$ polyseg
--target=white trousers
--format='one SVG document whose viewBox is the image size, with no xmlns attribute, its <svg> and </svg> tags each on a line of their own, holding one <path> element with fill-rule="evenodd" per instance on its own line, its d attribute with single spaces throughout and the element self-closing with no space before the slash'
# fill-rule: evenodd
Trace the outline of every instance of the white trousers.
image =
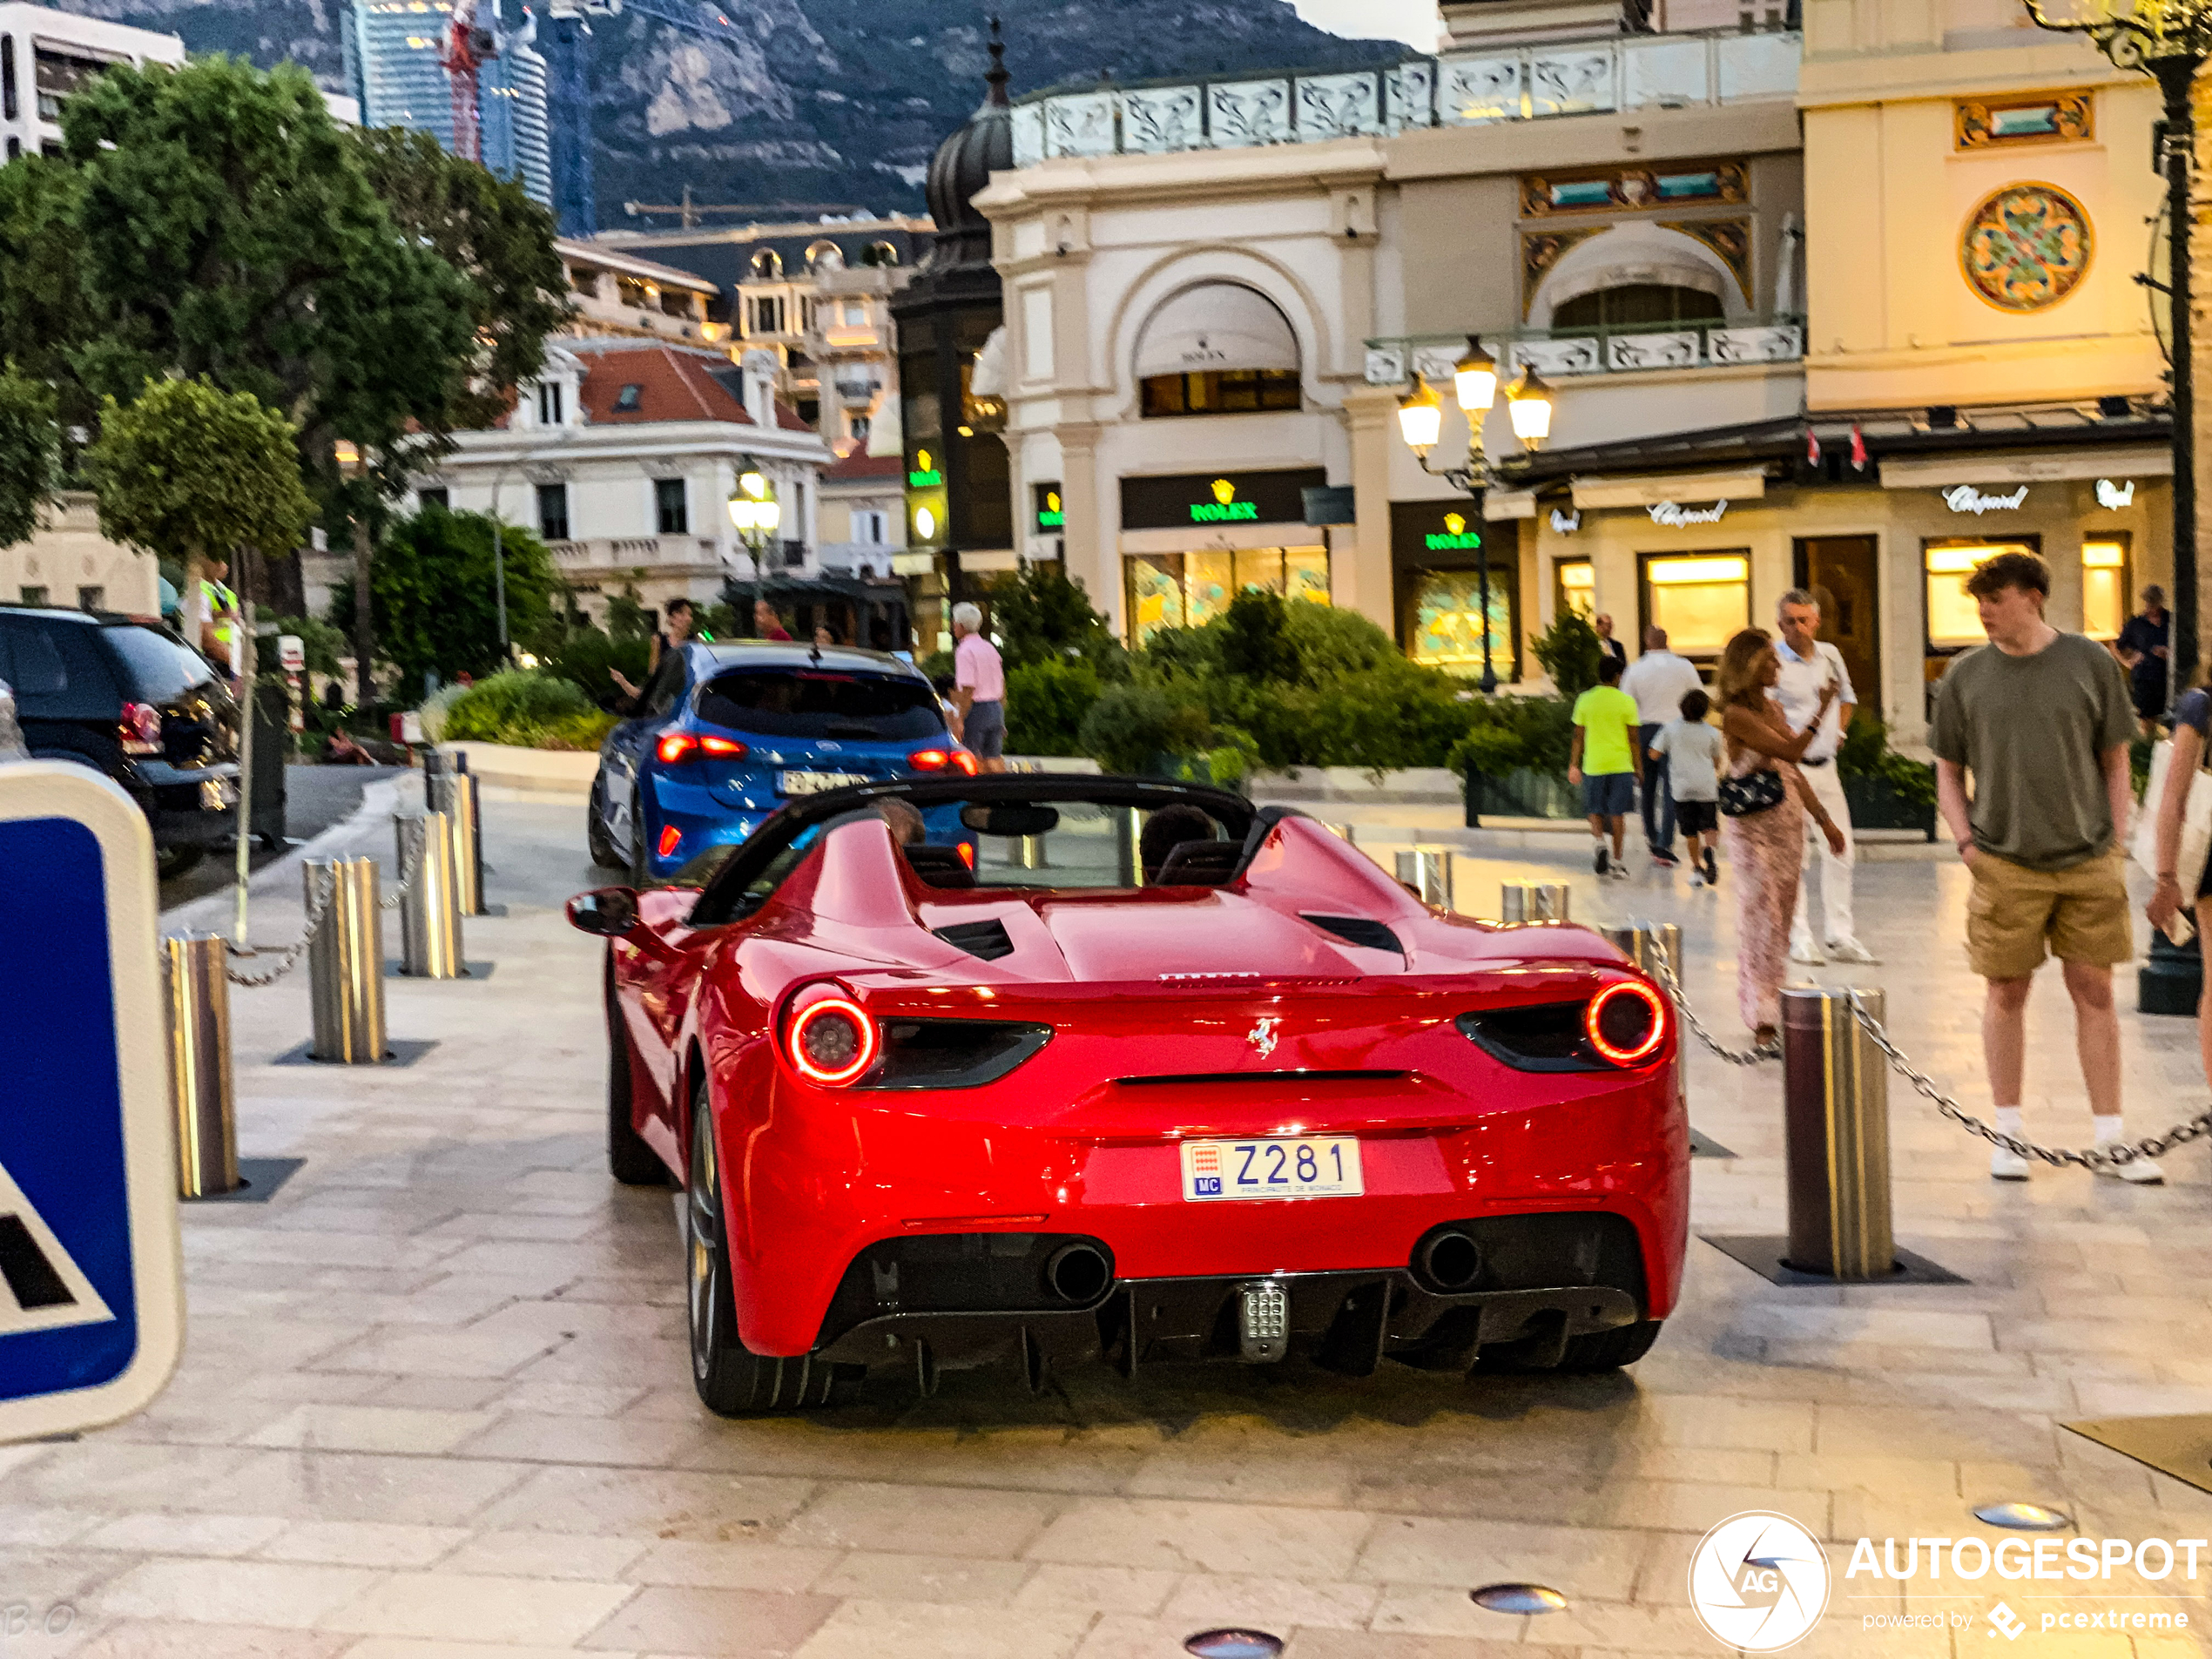
<svg viewBox="0 0 2212 1659">
<path fill-rule="evenodd" d="M 1824 766 L 1801 766 L 1800 771 L 1833 821 L 1844 830 L 1845 846 L 1840 857 L 1830 852 L 1822 827 L 1810 814 L 1806 814 L 1804 843 L 1791 929 L 1792 948 L 1797 949 L 1811 942 L 1808 910 L 1811 874 L 1817 854 L 1822 864 L 1820 884 L 1827 941 L 1836 943 L 1855 940 L 1852 894 L 1856 846 L 1843 786 L 1833 760 Z"/>
</svg>

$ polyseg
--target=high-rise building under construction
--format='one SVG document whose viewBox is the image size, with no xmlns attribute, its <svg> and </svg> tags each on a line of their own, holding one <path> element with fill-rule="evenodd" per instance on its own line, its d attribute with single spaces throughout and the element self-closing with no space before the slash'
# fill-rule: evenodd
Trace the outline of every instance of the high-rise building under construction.
<svg viewBox="0 0 2212 1659">
<path fill-rule="evenodd" d="M 402 126 L 430 133 L 449 150 L 456 149 L 454 83 L 444 59 L 454 22 L 455 0 L 349 0 L 343 37 L 347 73 L 366 126 Z M 546 60 L 535 50 L 536 18 L 525 10 L 516 28 L 506 25 L 503 4 L 482 8 L 478 21 L 491 30 L 496 51 L 480 67 L 476 117 L 483 165 L 494 172 L 518 179 L 530 198 L 550 207 L 552 186 Z"/>
</svg>

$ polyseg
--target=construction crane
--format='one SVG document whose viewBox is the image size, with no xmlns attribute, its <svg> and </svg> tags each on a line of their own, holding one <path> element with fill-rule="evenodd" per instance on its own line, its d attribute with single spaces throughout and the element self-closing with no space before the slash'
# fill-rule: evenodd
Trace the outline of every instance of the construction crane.
<svg viewBox="0 0 2212 1659">
<path fill-rule="evenodd" d="M 497 57 L 499 46 L 496 30 L 476 23 L 477 0 L 456 0 L 450 23 L 439 51 L 439 60 L 448 73 L 451 91 L 454 154 L 466 159 L 482 163 L 481 72 L 483 64 Z"/>
<path fill-rule="evenodd" d="M 767 217 L 786 220 L 822 214 L 862 214 L 867 209 L 852 203 L 804 203 L 705 204 L 695 202 L 691 187 L 685 185 L 680 203 L 624 202 L 624 213 L 630 217 L 677 215 L 685 229 L 699 226 L 705 215 Z"/>
<path fill-rule="evenodd" d="M 552 138 L 555 208 L 559 233 L 565 237 L 590 237 L 597 230 L 592 158 L 593 125 L 590 91 L 591 21 L 632 13 L 702 37 L 735 44 L 745 38 L 729 17 L 718 11 L 711 24 L 663 0 L 547 0 L 548 29 L 540 49 L 548 61 L 549 105 Z"/>
</svg>

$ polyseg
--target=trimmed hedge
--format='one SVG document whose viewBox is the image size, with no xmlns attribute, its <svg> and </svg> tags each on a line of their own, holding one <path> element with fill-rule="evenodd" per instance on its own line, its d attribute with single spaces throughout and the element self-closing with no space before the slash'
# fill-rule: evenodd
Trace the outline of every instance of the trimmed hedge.
<svg viewBox="0 0 2212 1659">
<path fill-rule="evenodd" d="M 597 749 L 617 721 L 594 706 L 581 688 L 569 680 L 535 671 L 505 671 L 482 679 L 452 705 L 444 721 L 444 740 L 486 742 L 556 751 L 588 752 Z"/>
</svg>

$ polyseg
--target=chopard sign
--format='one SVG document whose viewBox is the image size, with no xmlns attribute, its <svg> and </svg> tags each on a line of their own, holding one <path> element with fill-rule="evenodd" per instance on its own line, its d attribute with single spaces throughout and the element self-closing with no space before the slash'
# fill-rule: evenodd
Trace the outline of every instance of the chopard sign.
<svg viewBox="0 0 2212 1659">
<path fill-rule="evenodd" d="M 1670 501 L 1651 505 L 1647 510 L 1654 524 L 1677 528 L 1716 523 L 1723 516 L 1730 504 L 1727 500 L 1720 500 L 1709 508 L 1692 510 Z"/>
<path fill-rule="evenodd" d="M 1973 486 L 1962 484 L 1942 492 L 1941 497 L 1952 511 L 1979 515 L 1991 511 L 2019 509 L 2024 502 L 2029 488 L 2026 483 L 2006 495 L 1985 494 Z"/>
</svg>

